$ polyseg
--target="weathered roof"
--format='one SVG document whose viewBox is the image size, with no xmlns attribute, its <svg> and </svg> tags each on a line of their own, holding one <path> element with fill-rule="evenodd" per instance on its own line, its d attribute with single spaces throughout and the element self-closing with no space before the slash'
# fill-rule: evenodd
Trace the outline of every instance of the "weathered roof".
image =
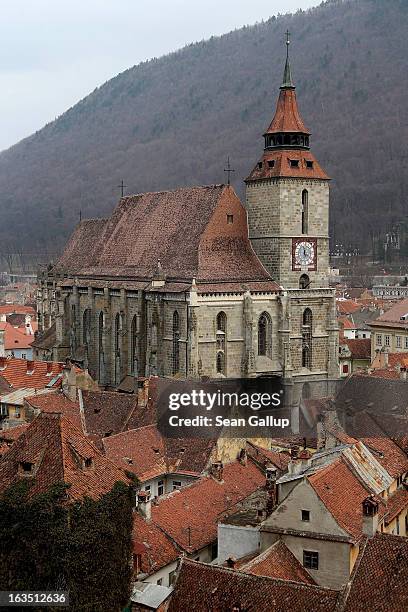
<svg viewBox="0 0 408 612">
<path fill-rule="evenodd" d="M 181 554 L 179 550 L 167 535 L 152 521 L 148 521 L 139 514 L 139 512 L 134 512 L 133 517 L 133 529 L 132 536 L 134 554 L 140 554 L 141 564 L 141 572 L 149 575 L 154 573 L 163 567 L 176 560 Z"/>
<path fill-rule="evenodd" d="M 267 178 L 285 177 L 290 178 L 315 179 L 328 180 L 329 178 L 312 153 L 306 150 L 286 149 L 279 149 L 275 150 L 266 150 L 261 159 L 255 166 L 245 181 L 257 180 Z M 294 167 L 290 161 L 297 161 L 298 165 Z M 312 161 L 312 166 L 306 163 Z"/>
<path fill-rule="evenodd" d="M 215 480 L 212 476 L 201 478 L 192 484 L 158 499 L 152 508 L 152 519 L 163 531 L 175 541 L 180 548 L 187 552 L 192 552 L 210 544 L 217 539 L 217 527 L 219 520 L 235 509 L 236 504 L 247 497 L 265 484 L 265 475 L 249 460 L 246 466 L 238 462 L 229 464 L 224 467 L 222 481 Z"/>
<path fill-rule="evenodd" d="M 62 414 L 43 412 L 32 422 L 0 460 L 0 493 L 22 479 L 30 479 L 33 484 L 30 490 L 30 495 L 47 491 L 51 485 L 62 482 L 71 485 L 67 492 L 70 499 L 79 499 L 87 496 L 95 499 L 111 490 L 117 481 L 128 482 L 125 473 L 106 458 L 98 450 L 70 420 Z M 31 464 L 33 469 L 27 474 L 22 468 L 22 464 Z"/>
<path fill-rule="evenodd" d="M 28 361 L 24 359 L 0 357 L 0 376 L 4 379 L 14 388 L 30 388 L 39 389 L 47 386 L 56 387 L 61 384 L 61 380 L 63 365 L 62 363 L 37 361 Z"/>
<path fill-rule="evenodd" d="M 281 88 L 277 103 L 275 114 L 268 128 L 265 133 L 270 134 L 283 133 L 281 132 L 310 134 L 310 132 L 303 122 L 298 107 L 295 88 Z"/>
<path fill-rule="evenodd" d="M 140 481 L 145 481 L 160 475 L 168 473 L 180 473 L 198 475 L 206 468 L 216 441 L 203 438 L 193 439 L 167 439 L 162 436 L 155 424 L 123 432 L 103 439 L 103 444 L 106 454 L 110 459 L 123 468 L 136 474 Z"/>
<path fill-rule="evenodd" d="M 349 339 L 345 338 L 344 342 L 348 347 L 351 353 L 353 359 L 367 360 L 371 360 L 371 339 Z"/>
<path fill-rule="evenodd" d="M 36 335 L 34 340 L 32 341 L 31 346 L 34 348 L 46 350 L 52 349 L 56 343 L 56 325 L 54 322 L 48 329 L 43 332 Z"/>
<path fill-rule="evenodd" d="M 408 538 L 386 534 L 377 534 L 372 538 L 367 540 L 358 557 L 348 584 L 340 598 L 338 612 L 391 612 L 405 612 L 408 608 Z"/>
<path fill-rule="evenodd" d="M 153 278 L 158 271 L 169 279 L 207 281 L 271 281 L 269 275 L 256 256 L 248 239 L 246 212 L 232 188 L 223 184 L 202 187 L 180 188 L 175 190 L 141 194 L 122 198 L 108 220 L 83 222 L 78 226 L 56 266 L 70 272 L 86 276 L 101 275 L 110 277 L 125 276 L 141 280 Z M 227 215 L 232 215 L 233 223 L 228 222 Z"/>
<path fill-rule="evenodd" d="M 317 584 L 293 554 L 287 547 L 282 540 L 278 540 L 263 552 L 248 563 L 239 567 L 244 572 L 261 576 L 267 576 L 271 578 L 279 578 L 283 580 L 290 580 L 307 584 Z"/>
<path fill-rule="evenodd" d="M 387 311 L 375 320 L 371 321 L 370 325 L 374 326 L 385 327 L 395 327 L 408 328 L 408 298 L 407 298 L 400 301 Z M 403 320 L 400 318 L 407 315 L 407 319 Z"/>
<path fill-rule="evenodd" d="M 338 593 L 328 589 L 311 585 L 247 574 L 241 571 L 206 564 L 183 558 L 181 564 L 177 581 L 169 605 L 168 612 L 185 612 L 190 609 L 199 612 L 207 612 L 209 609 L 222 612 L 235 609 L 258 612 L 333 612 L 336 604 Z"/>
<path fill-rule="evenodd" d="M 1 396 L 1 402 L 5 404 L 23 406 L 26 397 L 29 397 L 36 393 L 36 388 L 21 388 Z M 37 395 L 41 396 L 45 394 L 49 394 L 53 392 L 53 390 L 49 388 L 37 389 Z"/>
</svg>

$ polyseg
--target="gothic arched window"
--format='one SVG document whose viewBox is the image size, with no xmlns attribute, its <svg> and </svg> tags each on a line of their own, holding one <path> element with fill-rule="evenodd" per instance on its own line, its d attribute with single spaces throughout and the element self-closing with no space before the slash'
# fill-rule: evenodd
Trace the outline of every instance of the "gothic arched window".
<svg viewBox="0 0 408 612">
<path fill-rule="evenodd" d="M 121 355 L 120 337 L 121 333 L 121 317 L 118 312 L 115 317 L 114 328 L 114 360 L 115 380 L 116 384 L 120 384 Z"/>
<path fill-rule="evenodd" d="M 104 315 L 101 311 L 98 318 L 98 380 L 100 383 L 103 382 L 103 378 L 104 354 L 103 337 L 104 325 Z"/>
<path fill-rule="evenodd" d="M 299 288 L 302 289 L 308 289 L 310 285 L 310 280 L 308 275 L 306 274 L 304 274 L 300 277 L 299 282 Z"/>
<path fill-rule="evenodd" d="M 91 311 L 89 308 L 84 310 L 83 316 L 82 337 L 82 342 L 87 345 L 90 343 L 91 327 Z"/>
<path fill-rule="evenodd" d="M 263 356 L 270 356 L 271 348 L 271 320 L 269 314 L 264 312 L 261 315 L 258 321 L 258 355 Z"/>
<path fill-rule="evenodd" d="M 225 375 L 226 350 L 227 342 L 227 318 L 225 312 L 222 311 L 218 313 L 216 320 L 216 368 L 217 374 L 221 374 Z"/>
<path fill-rule="evenodd" d="M 173 369 L 173 375 L 178 374 L 180 367 L 180 351 L 179 344 L 180 330 L 180 326 L 179 313 L 176 311 L 174 311 L 173 316 L 173 331 L 172 329 L 173 335 L 173 365 L 172 363 Z"/>
<path fill-rule="evenodd" d="M 131 371 L 135 376 L 137 373 L 137 369 L 136 365 L 137 357 L 137 343 L 138 339 L 137 334 L 137 315 L 134 315 L 131 322 Z"/>
<path fill-rule="evenodd" d="M 312 312 L 310 308 L 306 308 L 303 313 L 302 324 L 302 367 L 312 369 L 312 343 L 313 321 L 313 317 Z"/>
<path fill-rule="evenodd" d="M 220 374 L 225 375 L 225 356 L 224 352 L 220 351 L 217 354 L 216 362 L 216 366 L 217 374 Z"/>
<path fill-rule="evenodd" d="M 308 192 L 306 189 L 302 191 L 302 234 L 307 234 L 308 232 Z"/>
</svg>

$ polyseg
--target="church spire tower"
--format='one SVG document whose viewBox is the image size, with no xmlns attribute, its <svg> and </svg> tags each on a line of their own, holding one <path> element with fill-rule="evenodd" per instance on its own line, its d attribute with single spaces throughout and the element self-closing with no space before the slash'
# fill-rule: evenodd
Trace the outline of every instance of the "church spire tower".
<svg viewBox="0 0 408 612">
<path fill-rule="evenodd" d="M 328 286 L 329 249 L 328 228 L 329 202 L 329 178 L 310 150 L 310 138 L 311 134 L 300 115 L 292 73 L 289 49 L 291 44 L 289 31 L 286 35 L 286 60 L 275 113 L 271 122 L 264 135 L 264 152 L 246 180 L 246 199 L 250 238 L 255 251 L 274 279 L 287 289 L 314 289 Z"/>
</svg>

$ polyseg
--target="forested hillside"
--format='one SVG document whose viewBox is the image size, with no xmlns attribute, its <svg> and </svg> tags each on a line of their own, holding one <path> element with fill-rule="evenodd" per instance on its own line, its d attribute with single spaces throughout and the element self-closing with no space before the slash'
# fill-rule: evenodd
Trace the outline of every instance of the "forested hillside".
<svg viewBox="0 0 408 612">
<path fill-rule="evenodd" d="M 301 112 L 312 133 L 312 149 L 333 179 L 331 226 L 335 239 L 370 248 L 370 232 L 381 228 L 392 219 L 407 215 L 408 176 L 408 88 L 407 69 L 408 43 L 408 0 L 341 0 L 327 2 L 312 11 L 271 18 L 268 22 L 249 27 L 187 47 L 176 53 L 135 66 L 110 80 L 44 128 L 0 155 L 0 252 L 42 252 L 46 257 L 62 246 L 82 211 L 82 217 L 107 215 L 118 199 L 120 181 L 124 178 L 127 193 L 172 188 L 176 186 L 223 182 L 226 156 L 230 156 L 234 169 L 233 184 L 242 197 L 244 179 L 262 151 L 262 132 L 273 115 L 284 64 L 284 33 L 287 28 L 292 32 L 292 64 Z"/>
</svg>

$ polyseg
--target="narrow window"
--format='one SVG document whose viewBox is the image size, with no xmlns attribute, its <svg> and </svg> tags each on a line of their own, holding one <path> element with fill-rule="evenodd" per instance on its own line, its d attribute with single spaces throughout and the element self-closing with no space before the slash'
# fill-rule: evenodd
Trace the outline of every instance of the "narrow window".
<svg viewBox="0 0 408 612">
<path fill-rule="evenodd" d="M 226 371 L 225 363 L 226 359 L 226 342 L 227 320 L 226 314 L 223 311 L 217 314 L 216 323 L 216 370 L 217 374 L 225 375 Z"/>
<path fill-rule="evenodd" d="M 376 337 L 376 345 L 378 346 L 382 346 L 382 336 L 381 334 L 377 334 Z"/>
<path fill-rule="evenodd" d="M 258 163 L 258 169 L 262 169 L 263 165 L 263 162 L 261 161 L 259 162 Z"/>
<path fill-rule="evenodd" d="M 308 232 L 308 191 L 303 189 L 302 194 L 302 234 L 307 234 Z"/>
<path fill-rule="evenodd" d="M 303 510 L 302 508 L 301 513 L 302 521 L 303 521 L 307 522 L 310 521 L 310 511 L 308 510 Z"/>
<path fill-rule="evenodd" d="M 263 356 L 270 356 L 270 349 L 271 327 L 271 321 L 270 317 L 268 313 L 262 313 L 258 321 L 258 355 Z"/>
<path fill-rule="evenodd" d="M 82 340 L 83 344 L 87 345 L 90 343 L 91 321 L 91 310 L 89 309 L 85 309 L 83 315 L 83 335 Z"/>
<path fill-rule="evenodd" d="M 303 290 L 304 289 L 308 289 L 310 285 L 310 280 L 308 275 L 304 274 L 300 277 L 299 282 L 299 288 Z"/>
<path fill-rule="evenodd" d="M 389 335 L 385 335 L 385 345 L 386 347 L 390 347 L 390 337 Z"/>
<path fill-rule="evenodd" d="M 308 308 L 303 312 L 302 329 L 302 367 L 311 369 L 312 365 L 312 330 L 313 322 L 312 311 Z"/>
<path fill-rule="evenodd" d="M 180 346 L 179 344 L 180 332 L 179 325 L 180 327 L 179 319 L 179 315 L 177 311 L 174 311 L 173 316 L 173 363 L 172 365 L 173 375 L 175 375 L 179 372 L 180 366 Z"/>
<path fill-rule="evenodd" d="M 100 312 L 98 322 L 98 381 L 103 383 L 104 354 L 103 340 L 104 320 L 104 316 L 103 312 Z"/>
<path fill-rule="evenodd" d="M 131 371 L 135 377 L 138 373 L 137 358 L 137 317 L 135 314 L 132 319 L 131 326 Z"/>
<path fill-rule="evenodd" d="M 274 168 L 275 164 L 275 160 L 269 160 L 268 163 L 268 167 L 270 168 Z"/>
<path fill-rule="evenodd" d="M 164 494 L 164 482 L 165 481 L 161 480 L 159 481 L 158 482 L 158 496 L 160 496 Z"/>
<path fill-rule="evenodd" d="M 121 357 L 120 335 L 121 333 L 121 318 L 119 313 L 117 313 L 115 318 L 114 329 L 114 354 L 115 376 L 115 383 L 118 384 L 120 383 Z"/>
<path fill-rule="evenodd" d="M 227 224 L 233 224 L 233 215 L 231 214 L 227 214 Z"/>
</svg>

